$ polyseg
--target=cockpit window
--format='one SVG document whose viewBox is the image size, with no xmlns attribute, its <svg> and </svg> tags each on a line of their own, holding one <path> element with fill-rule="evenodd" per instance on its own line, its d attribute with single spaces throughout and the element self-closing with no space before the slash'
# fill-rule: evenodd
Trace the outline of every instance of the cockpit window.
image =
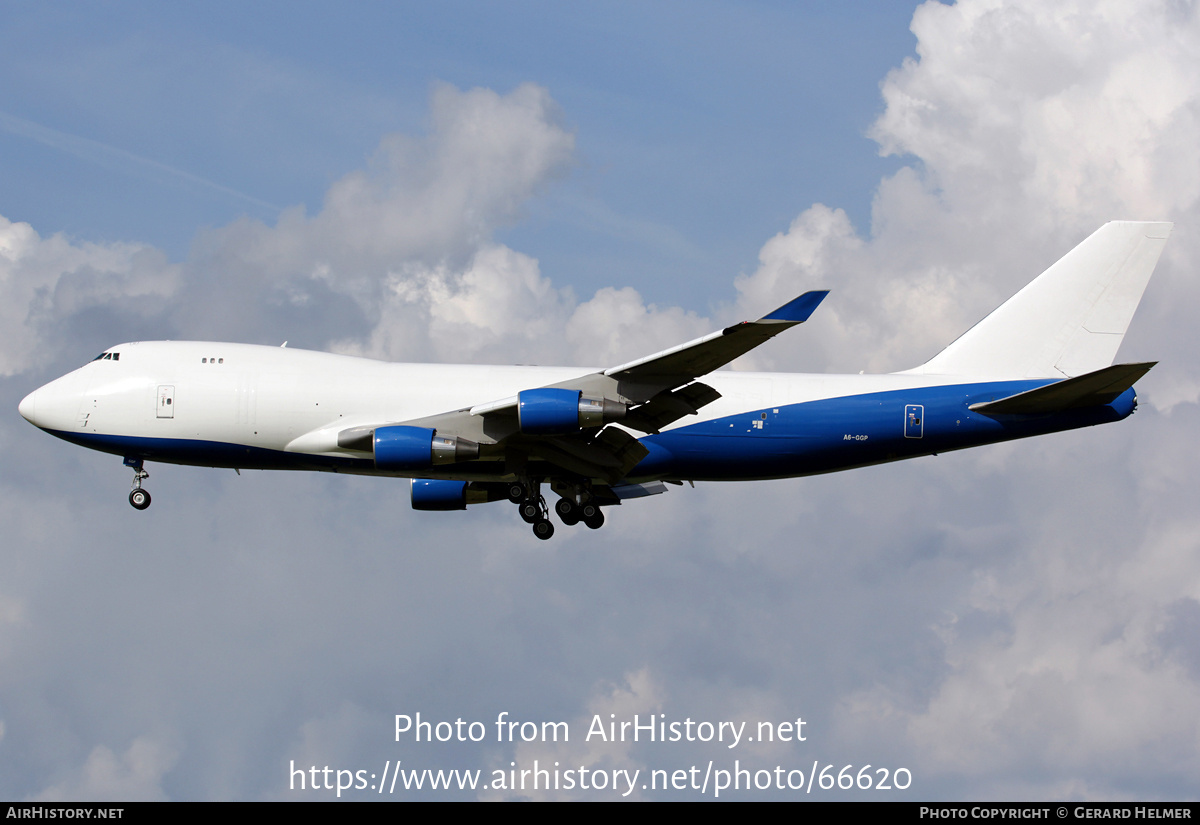
<svg viewBox="0 0 1200 825">
<path fill-rule="evenodd" d="M 93 359 L 92 360 L 94 361 L 103 359 L 108 353 L 102 353 L 98 355 Z"/>
<path fill-rule="evenodd" d="M 92 359 L 92 361 L 103 360 L 112 360 L 114 361 L 119 360 L 120 354 L 119 352 L 103 352 Z"/>
</svg>

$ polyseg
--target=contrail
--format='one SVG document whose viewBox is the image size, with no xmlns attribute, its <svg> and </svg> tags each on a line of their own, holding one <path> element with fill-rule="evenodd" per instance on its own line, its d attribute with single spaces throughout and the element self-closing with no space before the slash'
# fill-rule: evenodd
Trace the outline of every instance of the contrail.
<svg viewBox="0 0 1200 825">
<path fill-rule="evenodd" d="M 251 204 L 276 212 L 280 211 L 281 207 L 180 169 L 91 139 L 73 135 L 0 111 L 0 129 L 67 153 L 89 162 L 121 171 L 141 172 L 154 171 L 231 196 Z"/>
</svg>

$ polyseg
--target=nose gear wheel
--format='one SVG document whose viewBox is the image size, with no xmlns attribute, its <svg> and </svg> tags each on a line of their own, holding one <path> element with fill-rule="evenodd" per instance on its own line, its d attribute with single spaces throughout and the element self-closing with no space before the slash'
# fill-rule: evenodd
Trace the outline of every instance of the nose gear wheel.
<svg viewBox="0 0 1200 825">
<path fill-rule="evenodd" d="M 142 481 L 149 477 L 149 473 L 145 471 L 142 459 L 133 459 L 126 457 L 124 461 L 125 465 L 130 467 L 135 471 L 131 491 L 128 498 L 131 505 L 138 510 L 144 510 L 150 506 L 151 502 L 150 492 L 142 488 Z"/>
</svg>

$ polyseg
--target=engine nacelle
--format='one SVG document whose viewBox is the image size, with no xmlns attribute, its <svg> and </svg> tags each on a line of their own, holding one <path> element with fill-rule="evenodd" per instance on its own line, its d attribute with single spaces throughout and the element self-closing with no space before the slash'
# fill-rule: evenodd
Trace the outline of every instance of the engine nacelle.
<svg viewBox="0 0 1200 825">
<path fill-rule="evenodd" d="M 436 511 L 462 510 L 471 505 L 507 499 L 507 493 L 510 485 L 502 482 L 489 482 L 415 478 L 411 481 L 411 499 L 413 510 Z"/>
<path fill-rule="evenodd" d="M 477 443 L 460 437 L 437 435 L 435 429 L 400 425 L 375 428 L 372 443 L 376 467 L 380 469 L 401 471 L 426 469 L 431 466 L 471 460 L 479 456 L 479 447 Z"/>
<path fill-rule="evenodd" d="M 626 404 L 602 398 L 585 398 L 580 391 L 557 388 L 538 388 L 518 393 L 518 418 L 521 432 L 534 435 L 551 435 L 572 433 L 584 428 L 599 427 L 606 423 L 623 418 L 627 410 Z"/>
<path fill-rule="evenodd" d="M 411 503 L 413 509 L 428 511 L 445 511 L 466 509 L 467 502 L 466 497 L 467 482 L 459 480 L 425 479 L 413 478 L 411 484 Z"/>
</svg>

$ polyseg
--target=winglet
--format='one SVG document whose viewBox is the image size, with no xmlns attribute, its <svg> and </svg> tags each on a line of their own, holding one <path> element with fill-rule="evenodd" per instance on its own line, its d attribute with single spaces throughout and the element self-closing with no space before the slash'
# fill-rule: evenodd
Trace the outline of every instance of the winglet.
<svg viewBox="0 0 1200 825">
<path fill-rule="evenodd" d="M 829 293 L 828 290 L 808 291 L 760 319 L 760 322 L 804 323 Z"/>
</svg>

